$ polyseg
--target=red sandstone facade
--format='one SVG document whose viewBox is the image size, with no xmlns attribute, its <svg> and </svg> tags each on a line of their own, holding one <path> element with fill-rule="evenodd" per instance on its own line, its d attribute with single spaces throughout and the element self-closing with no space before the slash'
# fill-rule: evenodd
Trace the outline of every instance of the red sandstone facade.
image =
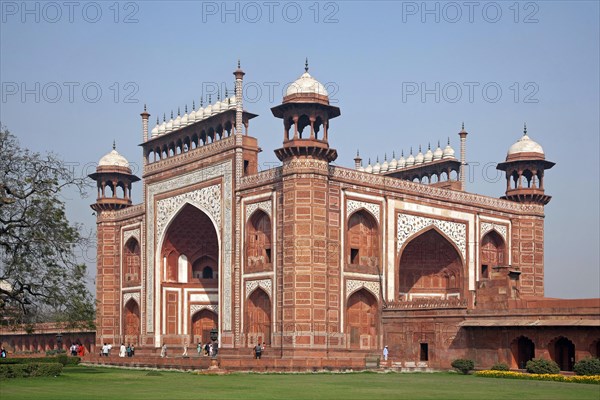
<svg viewBox="0 0 600 400">
<path fill-rule="evenodd" d="M 552 167 L 538 144 L 525 135 L 512 146 L 506 161 L 497 166 L 507 173 L 507 195 L 498 199 L 464 192 L 463 166 L 467 131 L 461 130 L 461 161 L 457 160 L 450 146 L 396 160 L 364 168 L 358 155 L 355 170 L 331 165 L 338 153 L 329 145 L 337 136 L 329 124 L 341 111 L 330 105 L 325 88 L 306 72 L 290 88 L 280 105 L 272 109 L 274 116 L 283 120 L 283 145 L 275 151 L 283 165 L 258 172 L 258 140 L 248 134 L 249 120 L 257 116 L 242 109 L 243 70 L 235 70 L 235 95 L 159 124 L 149 133 L 149 113 L 143 111 L 143 204 L 130 205 L 131 183 L 138 180 L 115 150 L 104 157 L 92 178 L 98 182 L 97 216 L 98 247 L 96 344 L 130 342 L 143 349 L 157 349 L 164 343 L 174 346 L 209 341 L 210 329 L 218 329 L 221 354 L 245 354 L 257 342 L 264 342 L 281 358 L 359 359 L 378 354 L 388 344 L 392 362 L 404 367 L 423 366 L 447 368 L 453 358 L 472 357 L 481 368 L 502 361 L 516 368 L 532 357 L 552 357 L 567 371 L 575 361 L 586 356 L 599 356 L 600 326 L 600 299 L 564 301 L 544 299 L 544 206 L 551 198 L 544 194 L 544 171 Z"/>
</svg>

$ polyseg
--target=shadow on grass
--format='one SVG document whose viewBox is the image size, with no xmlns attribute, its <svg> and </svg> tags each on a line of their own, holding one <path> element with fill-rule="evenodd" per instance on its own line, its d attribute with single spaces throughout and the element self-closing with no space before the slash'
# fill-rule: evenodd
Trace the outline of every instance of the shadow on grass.
<svg viewBox="0 0 600 400">
<path fill-rule="evenodd" d="M 78 367 L 74 368 L 65 368 L 62 372 L 67 372 L 71 374 L 80 374 L 84 375 L 89 374 L 105 374 L 109 372 L 106 368 L 84 367 Z"/>
</svg>

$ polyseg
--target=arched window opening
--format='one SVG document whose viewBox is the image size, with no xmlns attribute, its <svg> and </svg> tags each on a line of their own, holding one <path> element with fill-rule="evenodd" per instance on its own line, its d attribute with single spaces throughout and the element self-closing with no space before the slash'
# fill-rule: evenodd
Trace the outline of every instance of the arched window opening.
<svg viewBox="0 0 600 400">
<path fill-rule="evenodd" d="M 303 140 L 303 132 L 305 127 L 310 126 L 310 121 L 308 116 L 303 114 L 299 117 L 298 122 L 298 130 L 299 138 Z"/>
<path fill-rule="evenodd" d="M 213 279 L 213 268 L 209 266 L 205 266 L 202 271 L 202 279 Z"/>
<path fill-rule="evenodd" d="M 436 230 L 432 228 L 413 239 L 407 244 L 402 252 L 398 271 L 399 291 L 399 299 L 408 301 L 425 298 L 463 298 L 463 266 L 461 257 L 450 241 Z"/>
<path fill-rule="evenodd" d="M 511 175 L 511 179 L 513 183 L 513 189 L 517 189 L 518 188 L 519 180 L 519 176 L 517 172 L 518 171 L 513 171 Z"/>
<path fill-rule="evenodd" d="M 318 116 L 313 124 L 313 127 L 314 131 L 315 139 L 319 139 L 318 134 L 320 131 L 321 126 L 323 125 L 323 121 L 321 117 L 319 115 L 319 118 Z"/>
<path fill-rule="evenodd" d="M 257 210 L 248 221 L 246 232 L 246 272 L 260 272 L 272 269 L 272 256 L 271 220 L 269 216 L 261 210 Z"/>
<path fill-rule="evenodd" d="M 123 257 L 124 272 L 123 278 L 124 278 L 123 282 L 124 286 L 136 286 L 140 284 L 141 280 L 141 250 L 138 241 L 134 238 L 130 238 L 125 245 Z"/>
<path fill-rule="evenodd" d="M 217 269 L 217 261 L 208 256 L 203 256 L 195 261 L 192 266 L 191 278 L 195 280 L 206 279 L 214 279 L 212 278 L 204 278 L 205 271 L 204 273 L 205 268 L 210 268 L 213 272 L 211 275 L 214 275 L 214 271 Z"/>
<path fill-rule="evenodd" d="M 493 267 L 506 265 L 506 247 L 503 239 L 494 229 L 485 235 L 482 239 L 480 249 L 481 247 L 480 264 L 480 278 L 485 279 L 489 278 Z"/>
<path fill-rule="evenodd" d="M 358 211 L 351 215 L 348 221 L 347 242 L 348 242 L 347 257 L 347 270 L 350 271 L 376 274 L 380 274 L 380 245 L 378 227 L 376 220 L 369 212 L 363 209 Z"/>
</svg>

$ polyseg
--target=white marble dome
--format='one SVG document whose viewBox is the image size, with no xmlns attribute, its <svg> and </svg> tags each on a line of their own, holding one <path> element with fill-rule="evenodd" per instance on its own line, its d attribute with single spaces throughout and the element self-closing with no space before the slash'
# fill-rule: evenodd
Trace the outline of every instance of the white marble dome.
<svg viewBox="0 0 600 400">
<path fill-rule="evenodd" d="M 287 88 L 286 93 L 286 97 L 294 94 L 305 93 L 320 94 L 318 95 L 328 96 L 328 92 L 322 84 L 311 76 L 308 72 L 305 72 L 295 81 Z"/>
<path fill-rule="evenodd" d="M 520 153 L 538 153 L 543 156 L 545 156 L 544 150 L 541 145 L 534 141 L 529 138 L 529 136 L 525 133 L 521 138 L 510 147 L 507 153 L 507 157 L 513 155 Z"/>
<path fill-rule="evenodd" d="M 199 121 L 204 119 L 204 108 L 200 107 L 196 112 L 196 121 Z"/>
<path fill-rule="evenodd" d="M 151 137 L 154 137 L 159 135 L 159 124 L 160 126 L 158 119 L 156 125 L 151 131 Z"/>
<path fill-rule="evenodd" d="M 439 142 L 438 141 L 438 145 L 436 149 L 433 153 L 433 160 L 438 160 L 442 159 L 443 155 L 443 151 L 440 146 Z"/>
<path fill-rule="evenodd" d="M 412 150 L 411 152 L 407 158 L 406 160 L 406 164 L 404 164 L 408 167 L 409 166 L 413 166 L 415 163 L 415 158 L 412 153 Z"/>
<path fill-rule="evenodd" d="M 419 148 L 419 151 L 415 158 L 415 164 L 422 164 L 424 161 L 424 156 L 421 150 L 421 148 Z"/>
<path fill-rule="evenodd" d="M 160 124 L 158 131 L 159 135 L 164 134 L 166 131 L 166 121 L 162 120 L 164 121 Z"/>
<path fill-rule="evenodd" d="M 129 168 L 129 164 L 128 160 L 117 152 L 114 147 L 113 150 L 108 153 L 101 158 L 98 163 L 98 167 L 120 167 Z"/>
<path fill-rule="evenodd" d="M 403 168 L 406 167 L 406 160 L 402 152 L 400 159 L 399 158 L 398 163 L 397 167 L 399 168 Z"/>
<path fill-rule="evenodd" d="M 453 148 L 451 147 L 449 141 L 447 145 L 444 149 L 443 152 L 443 159 L 451 158 L 455 158 L 455 152 Z"/>
<path fill-rule="evenodd" d="M 430 146 L 429 146 L 427 151 L 424 156 L 424 161 L 425 163 L 430 162 L 433 160 L 433 152 L 431 150 Z"/>
</svg>

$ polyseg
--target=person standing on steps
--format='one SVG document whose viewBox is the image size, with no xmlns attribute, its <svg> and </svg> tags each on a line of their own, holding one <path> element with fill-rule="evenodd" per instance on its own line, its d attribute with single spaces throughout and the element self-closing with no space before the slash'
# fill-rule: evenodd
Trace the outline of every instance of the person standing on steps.
<svg viewBox="0 0 600 400">
<path fill-rule="evenodd" d="M 262 348 L 260 344 L 261 343 L 257 343 L 255 347 L 254 346 L 255 355 L 255 359 L 261 359 L 262 352 Z"/>
</svg>

